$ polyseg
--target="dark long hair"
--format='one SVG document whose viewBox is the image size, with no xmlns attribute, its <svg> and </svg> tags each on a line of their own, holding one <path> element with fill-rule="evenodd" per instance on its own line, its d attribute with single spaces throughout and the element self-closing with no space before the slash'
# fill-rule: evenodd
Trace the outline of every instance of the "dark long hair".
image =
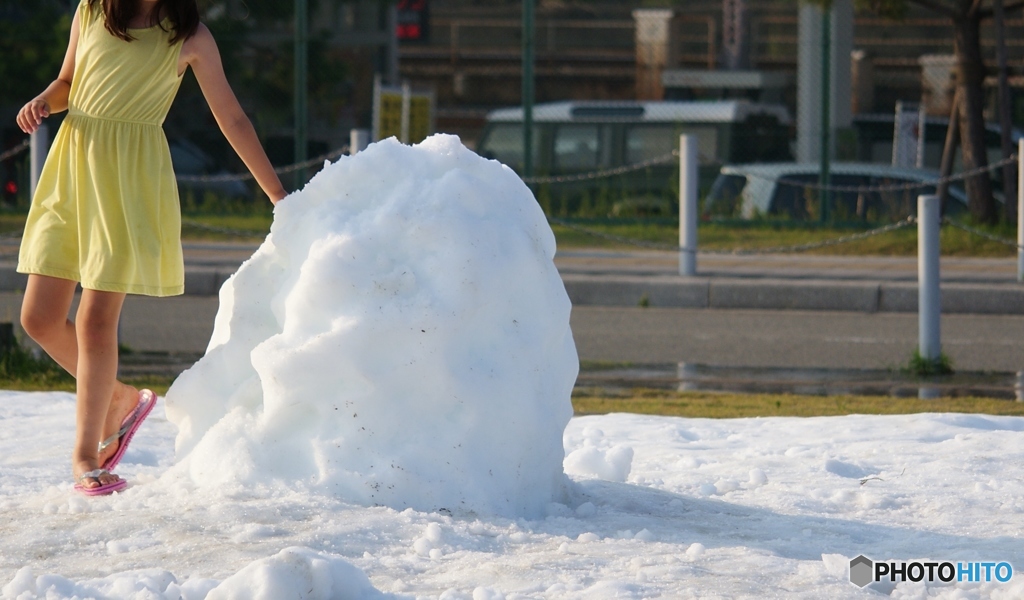
<svg viewBox="0 0 1024 600">
<path fill-rule="evenodd" d="M 199 25 L 199 13 L 196 0 L 159 0 L 154 10 L 155 16 L 165 14 L 171 22 L 174 33 L 170 40 L 171 45 L 194 35 Z M 130 35 L 128 25 L 138 9 L 138 0 L 89 0 L 90 6 L 100 2 L 104 13 L 105 27 L 112 35 L 129 42 L 135 39 Z M 159 19 L 153 25 L 163 26 Z"/>
</svg>

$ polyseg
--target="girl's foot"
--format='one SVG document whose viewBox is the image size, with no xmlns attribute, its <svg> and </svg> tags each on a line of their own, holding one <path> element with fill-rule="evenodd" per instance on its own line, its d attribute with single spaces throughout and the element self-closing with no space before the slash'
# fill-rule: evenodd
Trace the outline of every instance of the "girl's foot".
<svg viewBox="0 0 1024 600">
<path fill-rule="evenodd" d="M 129 385 L 118 382 L 115 387 L 115 391 L 107 415 L 101 440 L 105 440 L 118 432 L 124 419 L 135 409 L 139 401 L 139 393 L 137 389 Z M 106 464 L 107 460 L 117 452 L 119 444 L 116 440 L 100 452 L 98 458 L 98 463 L 102 465 Z M 87 469 L 84 473 L 93 469 Z"/>
<path fill-rule="evenodd" d="M 96 463 L 88 460 L 82 460 L 76 462 L 73 466 L 73 471 L 76 483 L 76 485 L 87 491 L 110 485 L 120 481 L 120 477 L 115 474 L 104 471 L 100 471 L 97 467 Z"/>
</svg>

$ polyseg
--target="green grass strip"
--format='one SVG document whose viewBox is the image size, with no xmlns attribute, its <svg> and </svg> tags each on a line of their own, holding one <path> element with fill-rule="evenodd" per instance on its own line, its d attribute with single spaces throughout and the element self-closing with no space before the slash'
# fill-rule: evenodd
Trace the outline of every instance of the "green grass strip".
<svg viewBox="0 0 1024 600">
<path fill-rule="evenodd" d="M 580 390 L 574 393 L 572 401 L 576 415 L 623 413 L 700 418 L 743 418 L 781 416 L 793 417 L 838 416 L 854 414 L 908 414 L 932 412 L 980 413 L 994 415 L 1024 416 L 1024 403 L 990 398 L 972 397 L 941 398 L 925 400 L 884 396 L 811 396 L 787 394 L 743 394 L 708 392 L 679 392 L 645 389 L 636 389 L 624 395 L 603 395 L 590 390 Z"/>
<path fill-rule="evenodd" d="M 767 223 L 733 224 L 703 223 L 698 226 L 698 246 L 700 250 L 713 251 L 751 250 L 814 243 L 843 237 L 861 231 L 855 228 L 797 226 L 787 223 Z M 832 255 L 916 256 L 917 251 L 917 231 L 913 226 L 863 239 L 807 251 L 805 254 Z M 940 248 L 943 256 L 971 257 L 1008 257 L 1016 255 L 1013 247 L 980 237 L 946 225 L 940 232 Z M 672 224 L 651 222 L 621 223 L 579 222 L 588 229 L 633 240 L 672 245 L 678 244 L 678 227 Z M 612 241 L 555 224 L 553 228 L 559 248 L 595 247 L 613 249 L 639 249 L 632 245 Z M 989 233 L 1006 239 L 1015 239 L 1015 233 L 1010 226 L 1001 225 L 982 229 Z"/>
</svg>

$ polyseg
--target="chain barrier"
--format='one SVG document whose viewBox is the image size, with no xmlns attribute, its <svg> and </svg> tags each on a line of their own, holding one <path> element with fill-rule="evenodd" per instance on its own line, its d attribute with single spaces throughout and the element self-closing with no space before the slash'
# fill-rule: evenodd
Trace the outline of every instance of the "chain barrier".
<svg viewBox="0 0 1024 600">
<path fill-rule="evenodd" d="M 3 162 L 25 151 L 31 146 L 31 139 L 26 139 L 18 145 L 0 154 L 0 162 Z"/>
<path fill-rule="evenodd" d="M 747 173 L 748 177 L 774 181 L 781 185 L 787 185 L 821 191 L 864 193 L 911 190 L 964 180 L 982 173 L 995 171 L 1018 161 L 1018 156 L 1014 154 L 1007 158 L 986 166 L 927 181 L 877 186 L 854 186 L 832 185 L 823 186 L 815 183 L 801 182 L 752 173 Z M 724 255 L 745 255 L 802 252 L 857 241 L 913 225 L 917 222 L 913 216 L 900 221 L 864 232 L 823 241 L 801 244 L 752 249 L 710 250 L 699 250 L 703 254 Z M 525 183 L 558 183 L 591 180 L 618 175 L 670 162 L 679 156 L 679 151 L 675 150 L 668 154 L 629 166 L 569 176 L 522 178 Z M 633 239 L 588 228 L 563 219 L 548 217 L 549 222 L 597 238 L 646 249 L 678 251 L 677 245 Z M 1014 241 L 999 237 L 970 227 L 947 218 L 944 223 L 989 240 L 1015 248 L 1022 249 Z"/>
<path fill-rule="evenodd" d="M 991 241 L 1009 246 L 1018 250 L 1024 250 L 1024 246 L 1018 245 L 1015 241 L 997 236 L 966 225 L 947 217 L 943 219 L 943 223 L 962 230 L 968 233 L 987 239 Z"/>
<path fill-rule="evenodd" d="M 744 174 L 748 177 L 771 181 L 777 181 L 778 184 L 820 191 L 848 192 L 855 193 L 901 191 L 936 186 L 966 179 L 982 173 L 994 171 L 1006 166 L 1017 162 L 1017 155 L 1015 154 L 1010 157 L 984 167 L 977 168 L 948 176 L 926 181 L 875 186 L 854 186 L 830 185 L 824 186 L 814 183 L 788 180 L 784 177 L 778 179 L 765 175 L 750 173 Z"/>
<path fill-rule="evenodd" d="M 801 244 L 750 249 L 736 249 L 721 251 L 699 251 L 706 254 L 735 255 L 780 254 L 808 251 L 861 240 L 907 227 L 916 224 L 916 218 L 912 216 L 895 223 L 883 226 L 867 231 L 822 241 Z"/>
<path fill-rule="evenodd" d="M 348 154 L 349 150 L 349 146 L 344 146 L 329 153 L 298 163 L 274 169 L 274 172 L 281 175 L 293 172 L 298 170 L 322 165 L 323 162 Z M 177 181 L 184 183 L 219 183 L 235 181 L 245 181 L 254 178 L 250 172 L 236 174 L 206 175 L 200 176 L 178 175 L 176 177 Z"/>
<path fill-rule="evenodd" d="M 916 217 L 910 216 L 900 221 L 863 232 L 822 241 L 800 244 L 759 248 L 738 248 L 723 250 L 698 249 L 699 253 L 709 255 L 749 255 L 793 253 L 814 250 L 861 240 L 917 224 Z M 646 249 L 676 251 L 680 249 L 678 245 L 634 239 L 588 228 L 559 218 L 548 217 L 549 222 L 594 237 Z M 947 217 L 943 219 L 943 223 L 996 243 L 1002 244 L 1018 250 L 1024 250 L 1024 246 L 1018 245 L 1015 241 L 994 235 L 969 226 Z"/>
<path fill-rule="evenodd" d="M 561 183 L 602 179 L 645 169 L 654 166 L 674 162 L 678 156 L 678 151 L 674 151 L 667 154 L 630 165 L 604 170 L 565 176 L 539 176 L 521 178 L 525 183 L 530 184 Z"/>
<path fill-rule="evenodd" d="M 789 253 L 813 250 L 861 240 L 913 225 L 917 221 L 913 216 L 901 221 L 864 232 L 811 243 L 750 249 L 736 248 L 728 250 L 700 250 L 702 254 L 723 255 L 747 255 Z M 897 191 L 914 189 L 962 180 L 981 173 L 993 171 L 1018 161 L 1016 154 L 990 165 L 925 182 L 876 186 L 822 186 L 818 184 L 781 179 L 776 180 L 779 184 L 802 187 L 810 189 L 843 192 Z M 592 180 L 616 176 L 672 162 L 678 158 L 680 151 L 674 150 L 667 154 L 634 164 L 616 168 L 573 175 L 523 178 L 525 183 L 561 183 Z M 646 249 L 679 251 L 678 245 L 634 239 L 592 229 L 555 217 L 548 217 L 548 222 L 594 237 Z M 298 163 L 274 169 L 276 174 L 284 174 L 319 165 L 326 161 L 348 154 L 350 146 L 344 146 L 329 153 Z M 175 178 L 182 183 L 210 183 L 248 180 L 254 178 L 251 173 L 198 176 L 179 175 Z M 183 218 L 182 226 L 237 237 L 258 237 L 263 233 L 215 226 Z M 946 217 L 943 223 L 980 237 L 1020 250 L 1024 248 L 1013 241 L 971 227 Z M 30 148 L 30 140 L 26 139 L 18 145 L 0 154 L 0 163 Z M 0 233 L 0 241 L 21 239 L 22 231 Z M 746 176 L 770 180 L 774 178 L 752 173 Z"/>
<path fill-rule="evenodd" d="M 813 250 L 861 240 L 907 227 L 916 224 L 916 217 L 910 216 L 898 222 L 867 231 L 822 241 L 800 244 L 759 248 L 737 248 L 725 250 L 699 250 L 701 254 L 716 255 L 750 255 L 792 253 Z M 598 238 L 646 249 L 670 251 L 679 251 L 679 245 L 634 239 L 588 228 L 557 217 L 548 217 L 549 223 L 554 224 Z M 264 236 L 266 232 L 228 228 L 210 225 L 188 219 L 181 219 L 182 226 L 237 237 L 249 238 Z M 1018 249 L 1024 249 L 1011 240 L 999 237 L 971 227 L 947 217 L 943 223 L 980 237 Z M 22 237 L 22 231 L 0 233 L 0 243 L 7 240 L 16 240 Z"/>
<path fill-rule="evenodd" d="M 773 177 L 756 173 L 746 173 L 745 176 L 762 180 L 775 181 L 779 184 L 821 191 L 862 193 L 867 192 L 881 192 L 911 190 L 964 180 L 982 173 L 995 171 L 1018 161 L 1017 155 L 1013 154 L 1007 158 L 986 166 L 960 172 L 952 175 L 919 182 L 873 186 L 827 185 L 823 186 L 817 183 L 789 180 L 784 177 L 777 179 Z M 586 181 L 607 178 L 673 162 L 679 157 L 679 150 L 674 151 L 642 162 L 615 168 L 564 176 L 538 176 L 521 178 L 526 184 L 564 183 Z M 706 157 L 700 156 L 702 162 L 713 162 Z"/>
</svg>

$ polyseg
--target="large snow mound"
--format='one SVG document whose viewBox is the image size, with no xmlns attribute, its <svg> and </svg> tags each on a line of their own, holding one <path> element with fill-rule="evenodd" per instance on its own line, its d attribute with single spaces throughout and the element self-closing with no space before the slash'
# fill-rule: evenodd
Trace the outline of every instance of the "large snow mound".
<svg viewBox="0 0 1024 600">
<path fill-rule="evenodd" d="M 214 332 L 205 356 L 175 382 L 167 394 L 167 415 L 180 428 L 175 447 L 181 465 L 198 487 L 229 492 L 276 483 L 313 488 L 359 504 L 525 516 L 539 515 L 564 493 L 562 433 L 572 414 L 570 395 L 579 367 L 569 323 L 570 303 L 554 264 L 554 236 L 530 191 L 509 168 L 477 156 L 452 136 L 436 135 L 413 147 L 388 139 L 326 167 L 303 188 L 278 204 L 270 234 L 261 246 L 222 287 Z"/>
</svg>

